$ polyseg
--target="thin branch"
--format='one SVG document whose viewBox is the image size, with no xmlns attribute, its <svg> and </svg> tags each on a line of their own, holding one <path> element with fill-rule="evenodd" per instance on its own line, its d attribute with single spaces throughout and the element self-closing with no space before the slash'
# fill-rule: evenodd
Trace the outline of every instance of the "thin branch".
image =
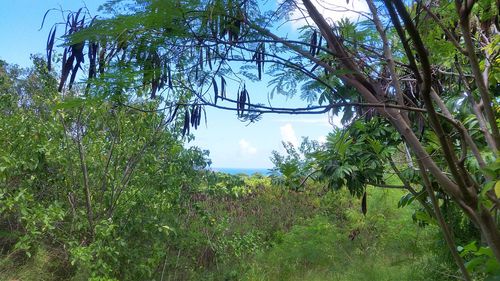
<svg viewBox="0 0 500 281">
<path fill-rule="evenodd" d="M 455 1 L 457 10 L 460 16 L 459 24 L 463 34 L 463 38 L 467 52 L 472 72 L 475 77 L 475 82 L 479 91 L 482 101 L 486 119 L 488 121 L 493 136 L 495 148 L 495 154 L 500 148 L 500 135 L 492 105 L 492 101 L 487 85 L 488 81 L 485 81 L 486 76 L 481 72 L 478 59 L 476 54 L 471 32 L 470 27 L 470 12 L 475 2 L 470 0 L 463 3 L 459 0 Z"/>
<path fill-rule="evenodd" d="M 438 115 L 435 109 L 430 95 L 432 78 L 430 62 L 425 48 L 419 33 L 411 19 L 402 0 L 394 0 L 393 3 L 401 18 L 405 25 L 407 31 L 414 44 L 416 52 L 419 56 L 422 73 L 422 80 L 420 94 L 423 100 L 428 113 L 430 122 L 440 142 L 444 153 L 443 155 L 454 178 L 464 197 L 468 199 L 467 202 L 473 202 L 472 197 L 474 197 L 473 191 L 468 189 L 467 179 L 458 169 L 456 156 L 451 147 L 450 141 L 438 119 Z"/>
<path fill-rule="evenodd" d="M 87 216 L 91 238 L 92 240 L 94 237 L 94 228 L 93 213 L 91 199 L 91 195 L 89 183 L 88 172 L 86 163 L 85 150 L 82 143 L 82 131 L 81 116 L 83 109 L 81 109 L 78 115 L 77 124 L 77 129 L 76 127 L 77 135 L 76 140 L 78 148 L 80 162 L 83 179 L 83 187 L 85 199 Z"/>
<path fill-rule="evenodd" d="M 445 240 L 455 262 L 461 271 L 463 276 L 466 281 L 472 281 L 470 275 L 465 266 L 462 257 L 458 253 L 455 241 L 454 240 L 449 226 L 446 222 L 442 214 L 438 201 L 436 197 L 430 180 L 423 164 L 420 160 L 417 161 L 423 181 L 424 185 L 429 196 L 439 225 L 443 233 Z"/>
</svg>

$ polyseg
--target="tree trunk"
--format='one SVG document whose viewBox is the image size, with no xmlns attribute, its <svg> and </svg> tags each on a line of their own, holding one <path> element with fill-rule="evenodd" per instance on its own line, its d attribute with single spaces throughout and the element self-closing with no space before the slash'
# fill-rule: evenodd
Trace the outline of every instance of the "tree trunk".
<svg viewBox="0 0 500 281">
<path fill-rule="evenodd" d="M 482 206 L 478 213 L 480 224 L 479 224 L 481 232 L 485 239 L 487 244 L 490 246 L 496 259 L 500 262 L 500 230 L 498 227 L 494 218 L 488 209 Z"/>
</svg>

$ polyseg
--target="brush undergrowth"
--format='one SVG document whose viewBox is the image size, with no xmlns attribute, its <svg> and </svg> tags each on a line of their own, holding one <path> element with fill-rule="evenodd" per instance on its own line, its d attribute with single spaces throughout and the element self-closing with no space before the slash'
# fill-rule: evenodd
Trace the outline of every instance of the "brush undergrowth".
<svg viewBox="0 0 500 281">
<path fill-rule="evenodd" d="M 368 205 L 370 209 L 366 217 L 361 214 L 353 203 L 358 203 L 344 193 L 328 195 L 325 204 L 335 204 L 339 207 L 334 214 L 327 212 L 316 216 L 300 225 L 296 225 L 269 249 L 256 257 L 243 280 L 437 280 L 447 280 L 442 270 L 449 271 L 450 265 L 442 261 L 439 254 L 431 250 L 437 241 L 437 229 L 430 226 L 423 228 L 411 222 L 411 209 L 396 209 L 394 202 L 401 196 L 401 192 L 369 189 Z"/>
<path fill-rule="evenodd" d="M 447 250 L 441 241 L 437 227 L 430 225 L 422 227 L 412 221 L 413 207 L 397 208 L 397 202 L 404 192 L 394 190 L 368 189 L 368 212 L 365 217 L 361 212 L 360 200 L 350 196 L 347 191 L 325 192 L 319 187 L 312 186 L 304 192 L 291 191 L 271 184 L 270 179 L 263 177 L 244 177 L 239 181 L 230 183 L 223 177 L 223 183 L 210 189 L 204 188 L 192 193 L 185 203 L 175 234 L 166 243 L 164 260 L 158 267 L 153 280 L 361 280 L 453 280 L 452 276 L 458 275 L 448 259 L 444 259 Z M 71 265 L 60 249 L 42 244 L 31 258 L 23 257 L 3 256 L 0 262 L 0 280 L 114 280 L 98 278 L 90 279 L 92 273 L 88 268 Z M 136 252 L 141 249 L 129 249 Z"/>
</svg>

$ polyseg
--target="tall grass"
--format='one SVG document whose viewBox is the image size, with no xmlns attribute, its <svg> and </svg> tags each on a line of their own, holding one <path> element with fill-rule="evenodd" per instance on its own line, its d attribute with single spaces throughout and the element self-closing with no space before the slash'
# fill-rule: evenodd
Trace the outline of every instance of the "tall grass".
<svg viewBox="0 0 500 281">
<path fill-rule="evenodd" d="M 323 200 L 323 204 L 334 204 L 338 207 L 324 206 L 327 210 L 335 210 L 318 215 L 301 225 L 296 225 L 277 242 L 273 247 L 257 256 L 243 280 L 333 280 L 337 281 L 348 280 L 447 280 L 454 274 L 449 274 L 449 264 L 440 259 L 440 250 L 433 252 L 438 236 L 438 229 L 432 226 L 422 228 L 411 221 L 411 209 L 398 209 L 395 204 L 402 194 L 400 191 L 373 189 L 368 190 L 368 213 L 365 218 L 357 208 L 358 201 L 350 198 L 346 193 L 329 194 Z"/>
</svg>

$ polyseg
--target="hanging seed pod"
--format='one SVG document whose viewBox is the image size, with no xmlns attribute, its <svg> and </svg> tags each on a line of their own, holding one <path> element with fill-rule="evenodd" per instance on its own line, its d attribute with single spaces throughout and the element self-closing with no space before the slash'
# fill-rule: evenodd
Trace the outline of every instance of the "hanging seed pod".
<svg viewBox="0 0 500 281">
<path fill-rule="evenodd" d="M 240 116 L 240 111 L 241 107 L 240 100 L 240 88 L 238 88 L 236 101 L 237 111 L 237 115 Z"/>
<path fill-rule="evenodd" d="M 56 26 L 54 25 L 49 33 L 49 37 L 48 37 L 46 46 L 47 58 L 47 65 L 48 71 L 51 71 L 52 56 L 54 43 L 55 39 L 56 30 Z"/>
<path fill-rule="evenodd" d="M 260 48 L 260 44 L 255 50 L 255 52 L 253 53 L 251 61 L 254 62 L 252 61 L 257 61 L 259 54 Z"/>
<path fill-rule="evenodd" d="M 203 70 L 203 48 L 200 47 L 199 50 L 199 64 L 198 64 L 200 68 L 200 70 L 204 71 Z"/>
<path fill-rule="evenodd" d="M 191 108 L 190 125 L 190 127 L 195 127 L 197 116 L 197 110 L 195 105 L 194 104 Z"/>
<path fill-rule="evenodd" d="M 63 52 L 62 63 L 63 66 L 66 64 L 68 52 L 68 48 L 65 48 Z"/>
<path fill-rule="evenodd" d="M 78 42 L 80 43 L 76 43 L 70 46 L 72 55 L 74 55 L 77 62 L 78 63 L 84 62 L 84 55 L 83 51 L 84 47 L 84 42 Z"/>
<path fill-rule="evenodd" d="M 207 46 L 206 55 L 206 59 L 210 70 L 212 70 L 212 65 L 211 56 L 210 52 L 211 53 L 209 48 Z"/>
<path fill-rule="evenodd" d="M 214 103 L 217 104 L 218 96 L 218 87 L 216 81 L 214 77 L 212 77 L 212 81 L 214 92 Z"/>
<path fill-rule="evenodd" d="M 177 104 L 174 109 L 174 110 L 170 115 L 166 123 L 168 124 L 172 122 L 175 118 L 178 110 L 180 106 L 178 105 L 180 104 Z"/>
<path fill-rule="evenodd" d="M 264 65 L 264 45 L 262 42 L 256 49 L 254 55 L 253 53 L 252 61 L 255 61 L 256 63 L 258 75 L 258 79 L 261 80 L 262 76 L 262 73 Z"/>
<path fill-rule="evenodd" d="M 197 114 L 196 106 L 194 104 L 191 108 L 190 124 L 192 128 L 196 122 L 196 118 L 197 118 L 196 114 Z"/>
<path fill-rule="evenodd" d="M 262 70 L 264 70 L 265 53 L 265 45 L 263 42 L 261 45 L 261 58 Z"/>
<path fill-rule="evenodd" d="M 188 109 L 186 107 L 186 110 L 184 118 L 184 124 L 182 132 L 182 135 L 185 136 L 187 134 L 189 134 L 190 124 L 190 114 Z"/>
<path fill-rule="evenodd" d="M 239 39 L 239 36 L 241 28 L 241 21 L 238 19 L 235 20 L 232 42 L 237 43 Z"/>
<path fill-rule="evenodd" d="M 200 118 L 198 118 L 198 125 L 199 127 L 201 123 L 201 119 L 202 111 L 206 111 L 202 109 L 204 108 L 200 105 L 199 109 L 197 110 L 199 110 L 198 115 Z M 206 115 L 205 118 L 205 122 L 207 121 L 206 119 Z"/>
<path fill-rule="evenodd" d="M 96 70 L 97 56 L 97 52 L 99 47 L 98 43 L 89 43 L 88 46 L 89 69 L 89 73 L 88 75 L 90 79 L 96 77 L 96 73 L 97 69 Z"/>
<path fill-rule="evenodd" d="M 196 130 L 201 123 L 202 107 L 201 105 L 198 105 L 197 110 L 197 118 L 195 124 L 195 128 Z"/>
<path fill-rule="evenodd" d="M 226 98 L 226 82 L 223 76 L 221 76 L 221 98 Z"/>
<path fill-rule="evenodd" d="M 320 48 L 322 44 L 323 37 L 320 35 L 319 38 L 319 42 L 316 49 L 316 54 L 317 56 L 320 52 Z"/>
<path fill-rule="evenodd" d="M 171 89 L 173 89 L 172 76 L 171 69 L 170 65 L 167 65 L 168 79 L 168 87 Z"/>
<path fill-rule="evenodd" d="M 82 41 L 82 43 L 78 43 L 71 46 L 71 53 L 74 58 L 75 58 L 76 62 L 71 72 L 72 72 L 69 83 L 69 89 L 71 89 L 74 82 L 76 78 L 77 73 L 80 68 L 81 63 L 85 62 L 84 61 L 84 56 L 83 52 L 84 44 Z"/>
<path fill-rule="evenodd" d="M 314 31 L 311 37 L 310 42 L 310 54 L 314 56 L 316 52 L 317 38 L 317 33 L 318 32 Z"/>
<path fill-rule="evenodd" d="M 71 72 L 74 59 L 74 55 L 70 55 L 68 59 L 63 60 L 64 63 L 61 72 L 61 77 L 58 89 L 59 92 L 61 92 L 68 77 L 70 72 Z"/>
<path fill-rule="evenodd" d="M 151 82 L 151 89 L 152 87 L 150 97 L 151 99 L 155 99 L 156 97 L 156 93 L 159 87 L 159 82 L 155 79 L 154 78 Z"/>
<path fill-rule="evenodd" d="M 161 69 L 161 60 L 157 52 L 153 52 L 152 59 L 152 79 L 151 83 L 153 91 L 152 90 L 151 98 L 155 98 L 156 97 L 156 93 L 160 88 L 161 72 L 160 67 Z"/>
<path fill-rule="evenodd" d="M 244 92 L 242 92 L 240 96 L 240 114 L 243 115 L 245 108 L 245 106 L 246 96 Z"/>
<path fill-rule="evenodd" d="M 233 16 L 233 18 L 231 26 L 231 36 L 230 41 L 233 43 L 237 43 L 239 39 L 241 32 L 241 27 L 242 23 L 244 20 L 244 14 L 241 8 L 237 7 L 236 13 Z"/>
<path fill-rule="evenodd" d="M 366 190 L 363 195 L 362 202 L 362 211 L 363 215 L 365 215 L 366 217 L 367 209 L 367 195 Z"/>
<path fill-rule="evenodd" d="M 240 116 L 242 116 L 244 112 L 245 108 L 245 104 L 247 99 L 248 93 L 246 89 L 246 87 L 244 84 L 243 89 L 240 93 L 239 99 L 240 109 Z"/>
<path fill-rule="evenodd" d="M 205 122 L 205 126 L 207 126 L 207 116 L 206 111 L 204 107 L 202 107 L 201 110 L 203 111 L 204 121 Z M 201 119 L 200 122 L 201 124 Z"/>
<path fill-rule="evenodd" d="M 249 95 L 247 90 L 245 89 L 247 88 L 244 88 L 243 97 L 243 106 L 244 108 L 246 104 L 247 105 Z"/>
<path fill-rule="evenodd" d="M 260 47 L 259 47 L 256 52 L 256 62 L 258 73 L 258 79 L 261 80 L 262 74 L 261 63 L 262 63 L 261 59 L 262 57 L 260 51 Z"/>
<path fill-rule="evenodd" d="M 220 16 L 219 19 L 219 30 L 218 28 L 219 34 L 219 38 L 222 39 L 224 38 L 226 31 L 226 17 L 222 16 Z"/>
<path fill-rule="evenodd" d="M 200 107 L 199 105 L 195 107 L 196 115 L 195 121 L 193 122 L 195 129 L 197 129 L 199 122 L 200 118 L 201 120 L 200 112 L 201 114 Z"/>
<path fill-rule="evenodd" d="M 261 80 L 262 76 L 262 74 L 261 63 L 259 62 L 257 63 L 258 75 L 258 79 Z"/>
<path fill-rule="evenodd" d="M 250 97 L 249 93 L 245 88 L 246 98 L 246 102 L 248 106 L 246 107 L 249 108 L 250 102 Z"/>
<path fill-rule="evenodd" d="M 63 77 L 65 74 L 65 67 L 67 63 L 68 49 L 69 48 L 65 48 L 63 52 L 62 63 L 61 77 L 60 81 L 62 82 L 63 81 Z M 59 91 L 61 91 L 60 89 Z"/>
</svg>

